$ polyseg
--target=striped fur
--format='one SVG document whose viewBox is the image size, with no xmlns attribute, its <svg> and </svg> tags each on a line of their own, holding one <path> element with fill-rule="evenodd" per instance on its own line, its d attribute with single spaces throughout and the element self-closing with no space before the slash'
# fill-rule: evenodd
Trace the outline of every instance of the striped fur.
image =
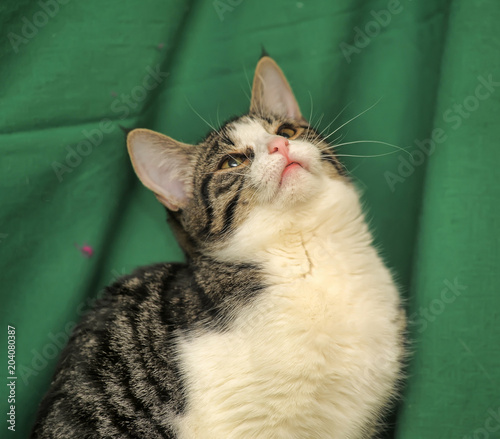
<svg viewBox="0 0 500 439">
<path fill-rule="evenodd" d="M 153 265 L 138 270 L 107 288 L 104 296 L 76 328 L 59 361 L 51 386 L 40 407 L 31 438 L 165 438 L 172 439 L 269 438 L 358 439 L 371 437 L 397 391 L 404 352 L 405 320 L 391 275 L 378 256 L 362 214 L 358 194 L 346 176 L 327 142 L 305 121 L 278 66 L 266 56 L 257 67 L 250 113 L 226 122 L 219 130 L 211 132 L 198 146 L 186 145 L 147 130 L 136 130 L 129 134 L 129 150 L 138 176 L 168 209 L 170 225 L 186 255 L 186 263 Z M 302 166 L 284 177 L 283 157 L 268 148 L 284 126 L 297 132 L 289 142 L 289 151 Z M 220 165 L 237 154 L 244 164 L 233 169 Z"/>
</svg>

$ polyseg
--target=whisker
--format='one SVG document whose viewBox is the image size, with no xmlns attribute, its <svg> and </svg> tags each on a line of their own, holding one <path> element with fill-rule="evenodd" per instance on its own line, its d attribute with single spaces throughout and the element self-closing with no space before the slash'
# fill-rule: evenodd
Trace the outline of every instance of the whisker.
<svg viewBox="0 0 500 439">
<path fill-rule="evenodd" d="M 313 143 L 317 137 L 317 130 L 322 121 L 324 117 L 325 113 L 322 113 L 315 124 L 312 126 L 312 130 L 310 130 L 307 134 L 304 140 Z M 314 140 L 313 138 L 314 135 Z"/>
<path fill-rule="evenodd" d="M 369 140 L 360 140 L 356 141 L 346 142 L 338 144 L 333 144 L 332 148 L 334 149 L 343 146 L 352 144 L 365 143 L 372 143 L 386 145 L 405 152 L 406 153 L 410 156 L 412 156 L 410 152 L 400 146 L 385 142 L 381 141 Z"/>
<path fill-rule="evenodd" d="M 251 101 L 251 97 L 244 88 L 242 85 L 241 88 L 242 90 L 249 102 Z"/>
<path fill-rule="evenodd" d="M 353 157 L 366 158 L 379 157 L 389 155 L 396 153 L 396 151 L 392 151 L 390 152 L 381 154 L 371 155 L 359 155 L 341 154 L 336 154 L 332 157 Z"/>
<path fill-rule="evenodd" d="M 241 65 L 242 64 L 246 80 L 247 80 L 248 89 L 250 90 L 250 95 L 247 94 L 246 90 L 242 88 L 250 103 L 251 103 L 251 97 L 252 85 L 250 81 L 249 77 L 247 73 L 247 70 L 244 63 L 242 61 Z"/>
<path fill-rule="evenodd" d="M 341 140 L 346 137 L 347 134 L 342 134 L 340 135 L 333 140 L 332 141 L 333 146 L 331 145 L 330 144 L 329 149 L 332 148 L 334 148 L 336 144 L 334 143 L 337 142 L 339 140 Z"/>
<path fill-rule="evenodd" d="M 316 131 L 319 127 L 325 115 L 325 113 L 322 113 L 315 125 L 313 127 L 314 130 Z"/>
<path fill-rule="evenodd" d="M 233 171 L 227 171 L 228 173 L 230 172 L 232 176 L 233 175 L 245 176 L 248 174 L 237 173 Z M 202 173 L 201 175 L 207 175 L 214 174 L 219 171 L 217 170 L 215 171 Z"/>
<path fill-rule="evenodd" d="M 349 123 L 358 118 L 370 110 L 374 107 L 380 102 L 382 98 L 379 98 L 379 100 L 365 110 L 360 113 L 346 122 L 340 126 L 326 137 L 327 140 L 331 135 L 332 135 Z"/>
<path fill-rule="evenodd" d="M 352 102 L 352 101 L 348 103 L 347 103 L 337 115 L 319 134 L 319 136 L 322 136 L 323 133 L 328 130 L 328 129 L 340 116 L 348 107 Z M 327 139 L 329 137 L 328 135 Z"/>
<path fill-rule="evenodd" d="M 220 103 L 219 101 L 217 105 L 216 115 L 217 121 L 217 125 L 219 128 L 220 130 L 221 125 L 219 117 L 219 113 Z"/>
<path fill-rule="evenodd" d="M 309 119 L 307 120 L 312 120 L 313 108 L 313 102 L 312 95 L 310 91 L 308 91 L 310 99 L 310 103 L 311 107 Z"/>
<path fill-rule="evenodd" d="M 196 110 L 195 109 L 190 102 L 187 97 L 185 98 L 188 104 L 195 114 L 204 122 L 214 131 L 218 133 L 218 130 L 212 125 L 204 118 L 202 117 L 200 113 Z"/>
<path fill-rule="evenodd" d="M 316 143 L 318 139 L 322 137 L 323 133 L 329 129 L 329 128 L 347 108 L 352 102 L 352 101 L 348 103 L 347 103 L 335 117 L 321 132 L 317 133 L 313 132 L 311 136 L 308 134 L 305 139 L 306 141 L 310 141 L 312 143 Z M 316 125 L 318 126 L 318 128 L 321 123 L 324 115 L 324 112 L 314 127 L 311 128 L 315 131 L 317 131 Z M 329 136 L 325 139 L 326 140 Z"/>
<path fill-rule="evenodd" d="M 349 171 L 348 170 L 349 175 L 352 175 L 356 169 L 357 169 L 362 165 L 363 161 L 361 161 L 361 162 L 357 164 L 354 168 Z"/>
</svg>

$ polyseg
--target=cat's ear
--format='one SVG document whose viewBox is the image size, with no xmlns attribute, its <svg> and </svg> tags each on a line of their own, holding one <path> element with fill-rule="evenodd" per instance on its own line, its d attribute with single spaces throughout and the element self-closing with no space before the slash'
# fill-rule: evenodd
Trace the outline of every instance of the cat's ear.
<svg viewBox="0 0 500 439">
<path fill-rule="evenodd" d="M 185 207 L 191 198 L 193 189 L 192 185 L 194 162 L 194 146 L 181 143 L 171 138 L 159 133 L 145 129 L 135 129 L 128 134 L 127 139 L 128 151 L 135 171 L 142 183 L 151 190 L 162 204 L 172 211 L 176 211 Z"/>
<path fill-rule="evenodd" d="M 258 62 L 255 73 L 253 82 L 250 112 L 259 113 L 269 113 L 284 116 L 295 120 L 298 122 L 306 122 L 300 111 L 299 107 L 290 86 L 283 73 L 275 61 L 268 56 L 263 56 Z"/>
</svg>

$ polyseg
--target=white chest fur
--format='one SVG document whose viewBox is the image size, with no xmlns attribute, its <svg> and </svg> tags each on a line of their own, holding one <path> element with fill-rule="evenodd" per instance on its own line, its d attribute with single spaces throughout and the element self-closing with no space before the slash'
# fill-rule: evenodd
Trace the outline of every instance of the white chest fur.
<svg viewBox="0 0 500 439">
<path fill-rule="evenodd" d="M 236 319 L 226 333 L 207 333 L 179 340 L 179 354 L 186 378 L 188 405 L 186 413 L 178 422 L 179 437 L 183 439 L 240 438 L 362 438 L 393 391 L 399 372 L 402 353 L 401 338 L 402 321 L 398 311 L 398 296 L 390 275 L 371 246 L 364 222 L 358 218 L 357 234 L 348 229 L 344 237 L 327 232 L 335 227 L 328 220 L 304 235 L 304 225 L 273 231 L 284 236 L 267 239 L 272 244 L 253 249 L 266 268 L 270 285 L 252 305 L 237 311 Z"/>
</svg>

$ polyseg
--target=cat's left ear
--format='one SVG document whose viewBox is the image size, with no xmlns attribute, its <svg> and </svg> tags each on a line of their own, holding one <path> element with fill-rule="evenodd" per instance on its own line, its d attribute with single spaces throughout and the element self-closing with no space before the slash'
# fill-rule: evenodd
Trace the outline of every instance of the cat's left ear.
<svg viewBox="0 0 500 439">
<path fill-rule="evenodd" d="M 269 113 L 287 117 L 302 123 L 307 123 L 301 113 L 297 102 L 289 84 L 280 68 L 274 60 L 268 56 L 263 56 L 259 61 L 256 68 L 253 84 L 250 111 L 259 114 L 264 114 Z"/>
<path fill-rule="evenodd" d="M 153 191 L 159 201 L 170 210 L 175 211 L 184 208 L 192 197 L 192 186 L 195 151 L 192 145 L 184 144 L 162 134 L 146 129 L 135 129 L 128 134 L 127 139 L 128 149 L 132 164 L 137 175 L 144 185 Z"/>
</svg>

